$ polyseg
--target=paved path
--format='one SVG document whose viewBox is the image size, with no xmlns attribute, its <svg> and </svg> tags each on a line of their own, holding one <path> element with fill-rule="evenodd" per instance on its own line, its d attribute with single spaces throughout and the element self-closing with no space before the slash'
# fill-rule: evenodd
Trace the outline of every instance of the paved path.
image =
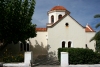
<svg viewBox="0 0 100 67">
<path fill-rule="evenodd" d="M 100 67 L 100 64 L 96 64 L 92 65 L 71 65 L 65 67 Z M 36 67 L 62 67 L 59 65 L 40 65 L 38 66 L 33 66 Z"/>
</svg>

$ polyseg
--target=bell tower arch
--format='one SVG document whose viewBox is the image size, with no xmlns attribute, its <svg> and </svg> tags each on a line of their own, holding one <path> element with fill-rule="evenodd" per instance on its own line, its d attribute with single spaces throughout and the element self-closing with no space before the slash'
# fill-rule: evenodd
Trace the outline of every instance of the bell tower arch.
<svg viewBox="0 0 100 67">
<path fill-rule="evenodd" d="M 56 22 L 60 19 L 66 14 L 70 14 L 70 12 L 66 10 L 66 8 L 62 6 L 57 6 L 53 7 L 49 12 L 48 10 L 48 24 L 52 24 Z"/>
</svg>

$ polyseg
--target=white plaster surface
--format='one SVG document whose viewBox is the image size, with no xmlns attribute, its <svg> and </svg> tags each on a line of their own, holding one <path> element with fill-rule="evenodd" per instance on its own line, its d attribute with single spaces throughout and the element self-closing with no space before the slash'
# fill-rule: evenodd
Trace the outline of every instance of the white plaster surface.
<svg viewBox="0 0 100 67">
<path fill-rule="evenodd" d="M 49 13 L 48 20 L 49 20 L 48 23 L 51 23 L 51 17 L 53 14 L 54 18 L 54 24 L 58 19 L 59 14 L 60 15 L 64 16 L 65 15 L 65 11 L 61 11 L 57 12 L 55 11 L 51 13 Z"/>
<path fill-rule="evenodd" d="M 42 43 L 44 47 L 48 45 L 47 44 L 48 33 L 45 31 L 41 32 L 37 32 L 37 36 L 33 38 L 30 38 L 31 44 L 33 46 L 37 45 L 37 42 L 40 46 L 41 44 Z"/>
<path fill-rule="evenodd" d="M 25 57 L 24 55 L 25 59 L 24 57 L 24 63 L 26 66 L 30 66 L 33 61 L 32 52 L 25 52 Z"/>
<path fill-rule="evenodd" d="M 23 63 L 5 63 L 4 62 L 3 67 L 25 67 L 25 64 Z"/>
<path fill-rule="evenodd" d="M 48 28 L 47 33 L 48 31 L 48 40 L 47 44 L 49 44 L 51 48 L 50 47 L 49 52 L 53 51 L 51 52 L 55 51 L 57 56 L 57 49 L 61 47 L 61 42 L 62 40 L 66 41 L 66 46 L 68 46 L 68 41 L 72 41 L 72 43 L 71 47 L 76 48 L 86 48 L 85 44 L 86 45 L 87 44 L 89 49 L 91 49 L 95 50 L 94 43 L 95 45 L 95 41 L 90 42 L 90 40 L 95 34 L 95 32 L 85 32 L 85 28 L 83 27 L 77 22 L 69 15 L 68 15 L 64 18 L 58 23 L 53 27 L 52 28 Z M 68 23 L 69 25 L 67 28 L 65 25 L 65 23 Z"/>
<path fill-rule="evenodd" d="M 69 65 L 68 58 L 68 52 L 61 52 L 61 67 L 65 67 Z"/>
</svg>

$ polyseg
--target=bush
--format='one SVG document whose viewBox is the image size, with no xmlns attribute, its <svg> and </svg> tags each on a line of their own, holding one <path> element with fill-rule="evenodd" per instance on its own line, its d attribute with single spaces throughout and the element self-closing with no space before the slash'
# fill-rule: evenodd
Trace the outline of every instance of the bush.
<svg viewBox="0 0 100 67">
<path fill-rule="evenodd" d="M 12 54 L 12 52 L 8 52 L 7 50 L 4 52 L 0 52 L 0 62 L 10 63 L 11 62 L 24 62 L 24 54 L 22 53 Z"/>
<path fill-rule="evenodd" d="M 95 52 L 94 53 L 92 49 L 90 49 L 76 48 L 59 48 L 58 51 L 58 58 L 60 62 L 60 53 L 63 52 L 68 52 L 69 54 L 69 64 L 94 64 L 99 63 L 100 59 L 100 54 Z"/>
<path fill-rule="evenodd" d="M 12 56 L 7 55 L 9 56 L 4 56 L 3 58 L 3 62 L 7 63 L 14 62 L 24 62 L 24 56 L 21 54 L 19 54 L 15 56 L 12 55 Z"/>
</svg>

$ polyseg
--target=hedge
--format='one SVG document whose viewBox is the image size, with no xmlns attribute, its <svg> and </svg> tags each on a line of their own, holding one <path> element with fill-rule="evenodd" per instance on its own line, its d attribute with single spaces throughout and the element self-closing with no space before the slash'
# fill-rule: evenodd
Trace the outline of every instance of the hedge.
<svg viewBox="0 0 100 67">
<path fill-rule="evenodd" d="M 58 58 L 60 62 L 60 55 L 61 57 L 60 53 L 63 52 L 68 52 L 69 54 L 69 64 L 98 64 L 100 61 L 100 54 L 95 52 L 94 53 L 92 49 L 76 48 L 59 48 L 58 51 Z"/>
<path fill-rule="evenodd" d="M 9 55 L 7 56 L 2 57 L 3 61 L 3 62 L 7 63 L 16 62 L 24 62 L 24 55 L 20 54 L 18 55 L 12 56 L 14 55 L 10 56 Z"/>
<path fill-rule="evenodd" d="M 10 52 L 5 52 L 3 53 L 4 52 L 0 53 L 0 62 L 10 63 L 13 62 L 24 62 L 24 54 L 23 53 L 13 54 Z"/>
</svg>

